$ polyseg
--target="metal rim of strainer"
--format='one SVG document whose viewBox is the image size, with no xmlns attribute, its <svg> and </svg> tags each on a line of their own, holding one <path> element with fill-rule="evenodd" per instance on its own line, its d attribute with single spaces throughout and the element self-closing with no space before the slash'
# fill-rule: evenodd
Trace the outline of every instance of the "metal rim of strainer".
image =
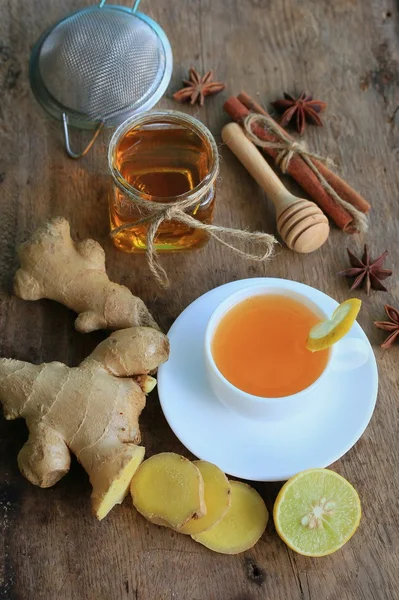
<svg viewBox="0 0 399 600">
<path fill-rule="evenodd" d="M 168 39 L 162 28 L 152 19 L 146 15 L 135 10 L 139 3 L 137 0 L 133 9 L 125 6 L 106 4 L 102 2 L 98 5 L 74 11 L 45 30 L 32 49 L 29 64 L 29 78 L 32 91 L 36 99 L 46 112 L 58 120 L 63 122 L 66 149 L 71 158 L 77 158 L 85 154 L 91 147 L 101 129 L 105 125 L 111 127 L 119 125 L 128 118 L 149 110 L 158 102 L 165 92 L 170 81 L 173 65 L 172 50 Z M 60 25 L 74 16 L 100 10 L 121 11 L 141 20 L 151 27 L 158 37 L 162 45 L 165 55 L 165 67 L 160 83 L 152 95 L 138 108 L 134 108 L 134 102 L 129 106 L 122 107 L 121 111 L 105 121 L 93 120 L 82 113 L 64 105 L 55 98 L 47 88 L 40 73 L 39 63 L 41 50 L 48 36 Z M 87 148 L 81 154 L 76 154 L 69 148 L 68 126 L 89 130 L 97 130 Z"/>
</svg>

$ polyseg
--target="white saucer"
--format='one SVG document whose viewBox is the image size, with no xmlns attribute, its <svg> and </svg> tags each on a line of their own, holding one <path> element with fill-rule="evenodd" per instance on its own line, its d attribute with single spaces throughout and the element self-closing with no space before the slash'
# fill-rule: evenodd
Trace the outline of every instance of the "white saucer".
<svg viewBox="0 0 399 600">
<path fill-rule="evenodd" d="M 344 455 L 362 435 L 370 420 L 375 406 L 378 386 L 378 376 L 375 358 L 371 346 L 368 361 L 357 369 L 331 377 L 319 391 L 320 399 L 315 405 L 298 415 L 282 421 L 268 422 L 257 422 L 242 417 L 223 405 L 213 394 L 206 380 L 203 355 L 204 337 L 207 322 L 216 306 L 229 295 L 241 288 L 255 283 L 266 283 L 272 287 L 284 285 L 299 293 L 305 293 L 329 315 L 339 304 L 324 293 L 300 283 L 272 278 L 258 278 L 237 281 L 223 285 L 203 295 L 186 308 L 177 319 L 168 333 L 171 345 L 170 360 L 160 367 L 158 373 L 158 390 L 162 409 L 171 428 L 183 444 L 197 457 L 214 463 L 229 475 L 253 481 L 283 481 L 300 471 L 316 467 L 326 467 Z M 356 322 L 348 336 L 361 337 L 369 344 L 366 335 Z"/>
</svg>

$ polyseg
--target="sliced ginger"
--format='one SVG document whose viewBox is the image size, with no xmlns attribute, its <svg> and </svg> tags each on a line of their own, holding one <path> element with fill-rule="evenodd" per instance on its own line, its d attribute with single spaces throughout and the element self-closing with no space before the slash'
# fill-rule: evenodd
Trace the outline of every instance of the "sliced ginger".
<svg viewBox="0 0 399 600">
<path fill-rule="evenodd" d="M 229 481 L 221 470 L 210 462 L 200 460 L 192 463 L 183 457 L 173 453 L 163 453 L 151 457 L 140 465 L 132 480 L 131 491 L 134 506 L 141 514 L 154 524 L 170 527 L 183 534 L 189 534 L 197 542 L 216 552 L 227 554 L 236 554 L 249 549 L 257 542 L 265 530 L 268 519 L 268 512 L 260 495 L 248 485 L 237 481 Z"/>
<path fill-rule="evenodd" d="M 268 511 L 260 495 L 248 485 L 238 481 L 230 481 L 231 489 L 231 506 L 221 520 L 215 525 L 206 531 L 192 536 L 193 539 L 213 551 L 225 554 L 237 554 L 252 548 L 265 531 L 268 520 Z"/>
<path fill-rule="evenodd" d="M 194 464 L 184 457 L 174 453 L 161 453 L 151 457 L 142 463 L 133 477 L 131 484 L 131 491 L 134 507 L 148 520 L 159 525 L 167 525 L 179 529 L 189 521 L 193 519 L 198 519 L 206 514 L 206 508 L 204 498 L 204 481 L 200 471 Z"/>
<path fill-rule="evenodd" d="M 204 482 L 204 498 L 207 512 L 205 516 L 197 519 L 192 519 L 179 529 L 180 533 L 192 535 L 205 531 L 213 526 L 221 520 L 231 505 L 231 486 L 225 474 L 215 465 L 206 461 L 199 460 L 193 462 L 201 472 Z"/>
</svg>

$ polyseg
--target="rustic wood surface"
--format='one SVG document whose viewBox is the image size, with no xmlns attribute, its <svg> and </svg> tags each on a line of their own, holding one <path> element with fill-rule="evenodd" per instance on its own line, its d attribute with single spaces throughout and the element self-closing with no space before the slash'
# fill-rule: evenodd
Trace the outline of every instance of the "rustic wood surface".
<svg viewBox="0 0 399 600">
<path fill-rule="evenodd" d="M 73 328 L 74 314 L 52 301 L 25 302 L 12 296 L 12 278 L 17 266 L 16 249 L 44 219 L 60 214 L 68 218 L 76 238 L 94 237 L 105 246 L 109 275 L 143 297 L 165 330 L 191 301 L 214 287 L 236 279 L 268 275 L 298 280 L 321 289 L 341 302 L 349 296 L 348 282 L 334 274 L 347 265 L 346 246 L 359 253 L 366 240 L 374 256 L 389 249 L 387 266 L 396 272 L 388 282 L 389 293 L 358 294 L 364 303 L 359 319 L 375 349 L 381 378 L 376 411 L 363 437 L 333 468 L 353 482 L 361 497 L 364 515 L 358 532 L 344 548 L 332 556 L 316 560 L 294 554 L 278 539 L 271 519 L 264 536 L 252 551 L 233 557 L 214 554 L 186 537 L 149 524 L 133 510 L 129 499 L 99 524 L 90 514 L 90 487 L 85 473 L 75 462 L 69 474 L 51 490 L 41 490 L 28 483 L 18 472 L 16 457 L 28 434 L 23 421 L 6 423 L 0 416 L 0 600 L 257 600 L 396 600 L 399 596 L 398 561 L 398 377 L 399 345 L 384 353 L 379 347 L 385 333 L 373 328 L 373 320 L 382 319 L 384 302 L 399 306 L 399 216 L 398 169 L 399 147 L 399 10 L 394 0 L 252 0 L 163 0 L 143 2 L 141 8 L 164 27 L 173 48 L 175 65 L 171 85 L 160 106 L 177 108 L 170 98 L 189 66 L 214 70 L 228 86 L 224 93 L 207 101 L 205 108 L 182 108 L 206 122 L 220 143 L 220 129 L 227 120 L 221 109 L 224 98 L 243 89 L 267 105 L 284 91 L 293 92 L 306 88 L 329 104 L 323 129 L 309 127 L 305 136 L 311 148 L 331 156 L 338 163 L 345 178 L 373 204 L 368 235 L 348 237 L 334 229 L 324 248 L 310 256 L 299 256 L 285 249 L 265 266 L 240 260 L 212 242 L 198 253 L 163 258 L 174 284 L 166 291 L 160 291 L 151 279 L 142 257 L 125 255 L 113 248 L 108 236 L 107 197 L 110 182 L 105 161 L 107 133 L 84 160 L 73 162 L 63 152 L 60 126 L 45 115 L 33 98 L 28 86 L 28 58 L 33 44 L 43 29 L 89 0 L 37 0 L 33 3 L 16 0 L 0 0 L 0 355 L 37 362 L 59 360 L 76 366 L 106 334 L 79 335 Z M 274 212 L 262 193 L 226 148 L 221 147 L 222 162 L 216 219 L 221 224 L 275 231 Z M 140 421 L 148 455 L 165 450 L 187 453 L 167 425 L 154 392 Z M 271 512 L 279 484 L 261 484 L 257 486 Z M 75 144 L 82 143 L 86 135 L 74 135 Z"/>
</svg>

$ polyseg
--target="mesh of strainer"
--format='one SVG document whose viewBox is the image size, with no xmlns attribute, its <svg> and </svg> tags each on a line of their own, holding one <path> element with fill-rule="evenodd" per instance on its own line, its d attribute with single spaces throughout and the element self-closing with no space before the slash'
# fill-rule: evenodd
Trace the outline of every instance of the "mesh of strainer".
<svg viewBox="0 0 399 600">
<path fill-rule="evenodd" d="M 39 69 L 43 82 L 50 94 L 64 106 L 83 114 L 93 120 L 106 120 L 133 105 L 137 111 L 151 96 L 159 86 L 165 70 L 165 51 L 160 39 L 153 29 L 146 23 L 134 15 L 106 8 L 78 13 L 61 22 L 49 33 L 42 46 L 39 59 Z"/>
<path fill-rule="evenodd" d="M 172 55 L 169 43 L 162 29 L 147 16 L 125 7 L 112 5 L 102 6 L 79 11 L 69 16 L 44 33 L 32 52 L 30 67 L 30 77 L 32 89 L 42 106 L 49 112 L 66 123 L 85 128 L 96 127 L 100 123 L 111 125 L 119 124 L 128 117 L 153 107 L 165 91 L 170 79 L 172 68 Z"/>
</svg>

